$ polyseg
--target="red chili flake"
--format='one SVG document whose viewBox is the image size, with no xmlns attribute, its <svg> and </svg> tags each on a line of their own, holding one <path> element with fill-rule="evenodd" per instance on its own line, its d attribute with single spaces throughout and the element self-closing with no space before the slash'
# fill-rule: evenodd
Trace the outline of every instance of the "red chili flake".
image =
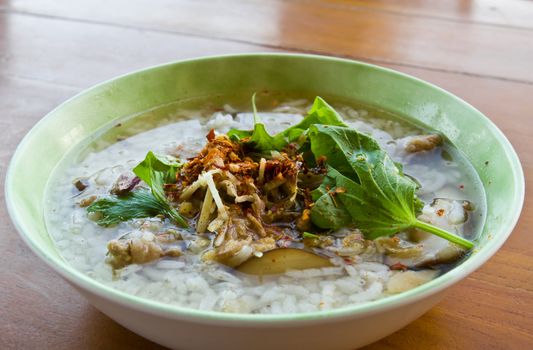
<svg viewBox="0 0 533 350">
<path fill-rule="evenodd" d="M 393 270 L 398 270 L 405 271 L 409 268 L 407 266 L 399 262 L 396 263 L 390 266 L 390 269 Z"/>
<path fill-rule="evenodd" d="M 460 185 L 459 186 L 460 189 L 464 189 L 464 185 L 462 184 Z"/>
<path fill-rule="evenodd" d="M 445 212 L 445 211 L 444 209 L 440 209 L 436 211 L 436 214 L 441 217 L 444 216 Z"/>
<path fill-rule="evenodd" d="M 213 128 L 212 128 L 209 132 L 206 137 L 208 141 L 212 141 L 215 137 L 215 132 Z"/>
</svg>

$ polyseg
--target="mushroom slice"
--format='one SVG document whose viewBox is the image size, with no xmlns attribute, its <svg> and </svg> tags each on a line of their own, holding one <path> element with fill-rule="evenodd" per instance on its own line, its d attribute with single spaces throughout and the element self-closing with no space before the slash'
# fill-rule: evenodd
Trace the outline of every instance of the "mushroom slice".
<svg viewBox="0 0 533 350">
<path fill-rule="evenodd" d="M 329 259 L 306 250 L 291 248 L 281 248 L 266 252 L 260 257 L 253 257 L 237 267 L 237 271 L 248 274 L 257 275 L 265 275 L 280 274 L 292 270 L 300 270 L 312 268 L 320 268 L 333 266 Z"/>
</svg>

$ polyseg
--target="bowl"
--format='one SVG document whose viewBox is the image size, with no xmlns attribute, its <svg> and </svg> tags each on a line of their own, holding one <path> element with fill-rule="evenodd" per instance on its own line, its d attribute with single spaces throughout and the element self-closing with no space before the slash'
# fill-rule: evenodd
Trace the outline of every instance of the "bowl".
<svg viewBox="0 0 533 350">
<path fill-rule="evenodd" d="M 72 285 L 98 309 L 125 327 L 155 342 L 171 348 L 190 349 L 204 349 L 213 347 L 239 349 L 301 348 L 312 349 L 351 349 L 371 343 L 396 331 L 423 314 L 440 300 L 447 289 L 467 276 L 488 260 L 508 238 L 519 217 L 524 197 L 524 179 L 519 159 L 505 136 L 489 119 L 467 103 L 440 88 L 415 78 L 381 67 L 345 59 L 299 54 L 269 54 L 259 53 L 208 57 L 175 62 L 149 68 L 119 77 L 93 87 L 68 100 L 44 117 L 23 139 L 13 156 L 6 179 L 6 200 L 10 216 L 21 236 L 37 255 Z M 264 91 L 302 92 L 355 100 L 427 125 L 441 132 L 462 151 L 474 166 L 484 184 L 487 200 L 486 221 L 475 252 L 465 262 L 443 275 L 417 288 L 378 300 L 328 311 L 277 315 L 232 314 L 203 311 L 168 305 L 127 294 L 95 281 L 66 264 L 56 250 L 45 226 L 43 212 L 45 186 L 54 167 L 77 144 L 117 119 L 182 99 L 241 92 Z"/>
</svg>

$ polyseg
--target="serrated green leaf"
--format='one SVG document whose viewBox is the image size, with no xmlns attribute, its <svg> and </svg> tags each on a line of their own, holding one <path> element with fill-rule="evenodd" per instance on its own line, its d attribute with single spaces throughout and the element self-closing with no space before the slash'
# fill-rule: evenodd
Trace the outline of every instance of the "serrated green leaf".
<svg viewBox="0 0 533 350">
<path fill-rule="evenodd" d="M 474 245 L 467 240 L 434 226 L 417 220 L 416 214 L 423 204 L 416 196 L 417 184 L 402 173 L 401 169 L 388 155 L 373 138 L 346 127 L 312 125 L 309 129 L 311 148 L 315 158 L 325 157 L 330 170 L 324 181 L 331 188 L 327 194 L 323 187 L 313 194 L 313 200 L 320 194 L 311 211 L 311 219 L 318 227 L 336 229 L 342 227 L 336 220 L 330 219 L 344 210 L 351 216 L 351 222 L 370 239 L 394 234 L 413 227 L 418 227 L 470 249 Z"/>
<path fill-rule="evenodd" d="M 341 229 L 339 228 L 350 226 L 353 221 L 349 212 L 342 203 L 335 201 L 335 192 L 337 185 L 337 178 L 342 175 L 332 167 L 329 167 L 326 175 L 321 185 L 310 193 L 315 203 L 311 210 L 311 220 L 318 227 L 326 229 Z"/>
</svg>

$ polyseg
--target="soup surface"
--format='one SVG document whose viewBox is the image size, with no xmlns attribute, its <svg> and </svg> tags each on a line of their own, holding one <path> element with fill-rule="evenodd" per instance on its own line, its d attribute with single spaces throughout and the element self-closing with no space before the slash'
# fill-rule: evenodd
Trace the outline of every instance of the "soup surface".
<svg viewBox="0 0 533 350">
<path fill-rule="evenodd" d="M 254 119 L 248 95 L 230 98 L 222 97 L 171 104 L 121 120 L 84 141 L 65 158 L 55 171 L 47 189 L 46 218 L 48 230 L 64 260 L 96 280 L 128 293 L 162 302 L 197 309 L 244 313 L 291 313 L 324 310 L 378 299 L 416 287 L 453 268 L 468 256 L 469 250 L 417 228 L 398 228 L 398 233 L 374 235 L 376 231 L 350 218 L 354 208 L 346 204 L 350 189 L 339 185 L 320 187 L 328 176 L 335 152 L 327 158 L 316 155 L 310 163 L 306 158 L 312 151 L 301 152 L 311 134 L 319 135 L 321 130 L 307 131 L 276 152 L 260 153 L 247 143 L 247 136 L 230 138 L 223 136 L 231 130 L 254 130 Z M 440 136 L 380 110 L 332 99 L 327 99 L 343 119 L 346 127 L 373 138 L 394 162 L 397 175 L 416 188 L 415 205 L 417 219 L 468 240 L 474 240 L 481 230 L 485 212 L 484 193 L 476 173 L 460 152 Z M 264 93 L 257 96 L 258 115 L 270 136 L 302 121 L 315 106 L 311 97 Z M 150 209 L 144 216 L 141 209 L 147 203 L 156 203 L 153 187 L 132 173 L 150 150 L 174 171 L 162 188 L 171 209 Z M 122 203 L 132 206 L 135 218 L 129 219 L 127 212 L 111 217 Z M 209 163 L 212 149 L 221 150 L 222 164 Z M 347 224 L 338 228 L 338 217 L 348 213 Z M 318 210 L 319 201 L 328 201 L 327 214 Z M 136 198 L 134 193 L 145 193 L 152 202 Z M 371 158 L 372 152 L 355 155 Z M 316 193 L 327 195 L 318 200 Z"/>
</svg>

